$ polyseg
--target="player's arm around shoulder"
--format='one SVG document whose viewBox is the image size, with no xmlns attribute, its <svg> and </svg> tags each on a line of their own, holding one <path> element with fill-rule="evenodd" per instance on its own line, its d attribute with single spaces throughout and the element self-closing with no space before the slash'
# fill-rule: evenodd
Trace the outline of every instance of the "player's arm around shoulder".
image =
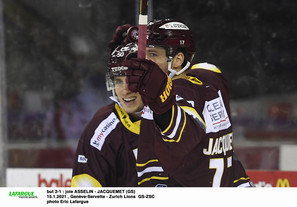
<svg viewBox="0 0 297 207">
<path fill-rule="evenodd" d="M 112 137 L 112 132 L 116 127 L 119 121 L 116 115 L 110 107 L 104 107 L 96 113 L 92 119 L 85 128 L 82 134 L 77 147 L 72 175 L 72 179 L 71 184 L 72 187 L 100 187 L 109 185 L 109 166 L 108 162 L 113 156 L 112 154 L 108 154 L 110 150 L 106 149 L 110 146 L 105 143 Z"/>
</svg>

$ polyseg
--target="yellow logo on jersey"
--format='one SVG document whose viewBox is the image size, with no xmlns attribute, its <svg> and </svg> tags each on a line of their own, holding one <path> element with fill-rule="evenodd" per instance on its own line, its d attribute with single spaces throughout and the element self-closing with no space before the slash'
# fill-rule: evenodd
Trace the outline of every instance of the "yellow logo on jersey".
<svg viewBox="0 0 297 207">
<path fill-rule="evenodd" d="M 199 85 L 203 85 L 202 81 L 195 77 L 189 76 L 187 76 L 186 79 L 194 84 Z"/>
<path fill-rule="evenodd" d="M 166 87 L 162 94 L 161 93 L 160 97 L 162 103 L 166 101 L 168 98 L 172 89 L 172 81 L 168 76 L 168 79 Z"/>
</svg>

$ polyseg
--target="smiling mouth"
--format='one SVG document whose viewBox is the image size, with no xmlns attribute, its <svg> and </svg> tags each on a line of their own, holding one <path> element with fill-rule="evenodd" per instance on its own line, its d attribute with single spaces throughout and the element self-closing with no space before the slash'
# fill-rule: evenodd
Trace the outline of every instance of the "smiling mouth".
<svg viewBox="0 0 297 207">
<path fill-rule="evenodd" d="M 131 97 L 133 98 L 123 98 L 123 101 L 127 103 L 131 102 L 136 100 L 136 97 Z"/>
</svg>

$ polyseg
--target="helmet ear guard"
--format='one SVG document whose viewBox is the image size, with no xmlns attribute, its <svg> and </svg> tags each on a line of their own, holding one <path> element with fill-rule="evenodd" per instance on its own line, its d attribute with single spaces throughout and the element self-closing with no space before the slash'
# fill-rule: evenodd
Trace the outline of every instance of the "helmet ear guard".
<svg viewBox="0 0 297 207">
<path fill-rule="evenodd" d="M 106 78 L 105 76 L 106 80 L 106 85 L 107 91 L 111 91 L 115 89 L 114 82 L 113 83 L 113 78 L 111 78 L 109 73 L 106 73 Z"/>
</svg>

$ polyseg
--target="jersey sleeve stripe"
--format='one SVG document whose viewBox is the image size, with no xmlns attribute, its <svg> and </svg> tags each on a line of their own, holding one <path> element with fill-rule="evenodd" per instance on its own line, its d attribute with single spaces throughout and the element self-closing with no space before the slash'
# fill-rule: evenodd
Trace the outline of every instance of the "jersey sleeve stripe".
<svg viewBox="0 0 297 207">
<path fill-rule="evenodd" d="M 187 106 L 180 106 L 185 112 L 193 117 L 203 129 L 205 132 L 206 126 L 206 125 L 202 118 L 201 117 L 195 109 L 191 107 Z"/>
<path fill-rule="evenodd" d="M 179 124 L 181 120 L 181 111 L 180 107 L 177 107 L 177 116 L 174 128 L 170 135 L 166 136 L 167 137 L 172 139 L 176 134 Z M 163 131 L 162 134 L 164 135 Z"/>
<path fill-rule="evenodd" d="M 183 133 L 184 129 L 186 125 L 186 116 L 184 111 L 183 110 L 184 122 L 178 138 L 176 140 L 174 139 L 167 139 L 163 138 L 162 137 L 163 141 L 168 142 L 179 142 Z"/>
<path fill-rule="evenodd" d="M 138 176 L 139 177 L 140 177 L 146 173 L 157 172 L 164 172 L 163 168 L 161 167 L 148 167 L 146 168 L 142 171 L 141 172 L 137 172 Z"/>
<path fill-rule="evenodd" d="M 242 177 L 238 179 L 233 181 L 233 183 L 235 183 L 242 180 L 249 180 L 251 178 L 247 177 Z"/>
<path fill-rule="evenodd" d="M 175 113 L 175 108 L 173 105 L 172 109 L 172 113 L 171 120 L 169 126 L 161 133 L 165 133 L 171 128 L 173 121 Z"/>
<path fill-rule="evenodd" d="M 158 159 L 152 159 L 154 160 L 150 160 L 144 163 L 136 163 L 137 168 L 138 167 L 142 167 L 150 163 L 154 162 L 158 162 Z"/>
<path fill-rule="evenodd" d="M 170 178 L 166 177 L 152 176 L 153 177 L 146 178 L 142 180 L 139 182 L 138 181 L 138 185 L 140 185 L 145 182 L 153 179 L 158 180 L 167 180 Z"/>
<path fill-rule="evenodd" d="M 238 187 L 244 187 L 242 188 L 249 187 L 254 187 L 249 183 L 251 182 L 246 182 L 248 183 L 244 183 L 237 186 Z"/>
</svg>

